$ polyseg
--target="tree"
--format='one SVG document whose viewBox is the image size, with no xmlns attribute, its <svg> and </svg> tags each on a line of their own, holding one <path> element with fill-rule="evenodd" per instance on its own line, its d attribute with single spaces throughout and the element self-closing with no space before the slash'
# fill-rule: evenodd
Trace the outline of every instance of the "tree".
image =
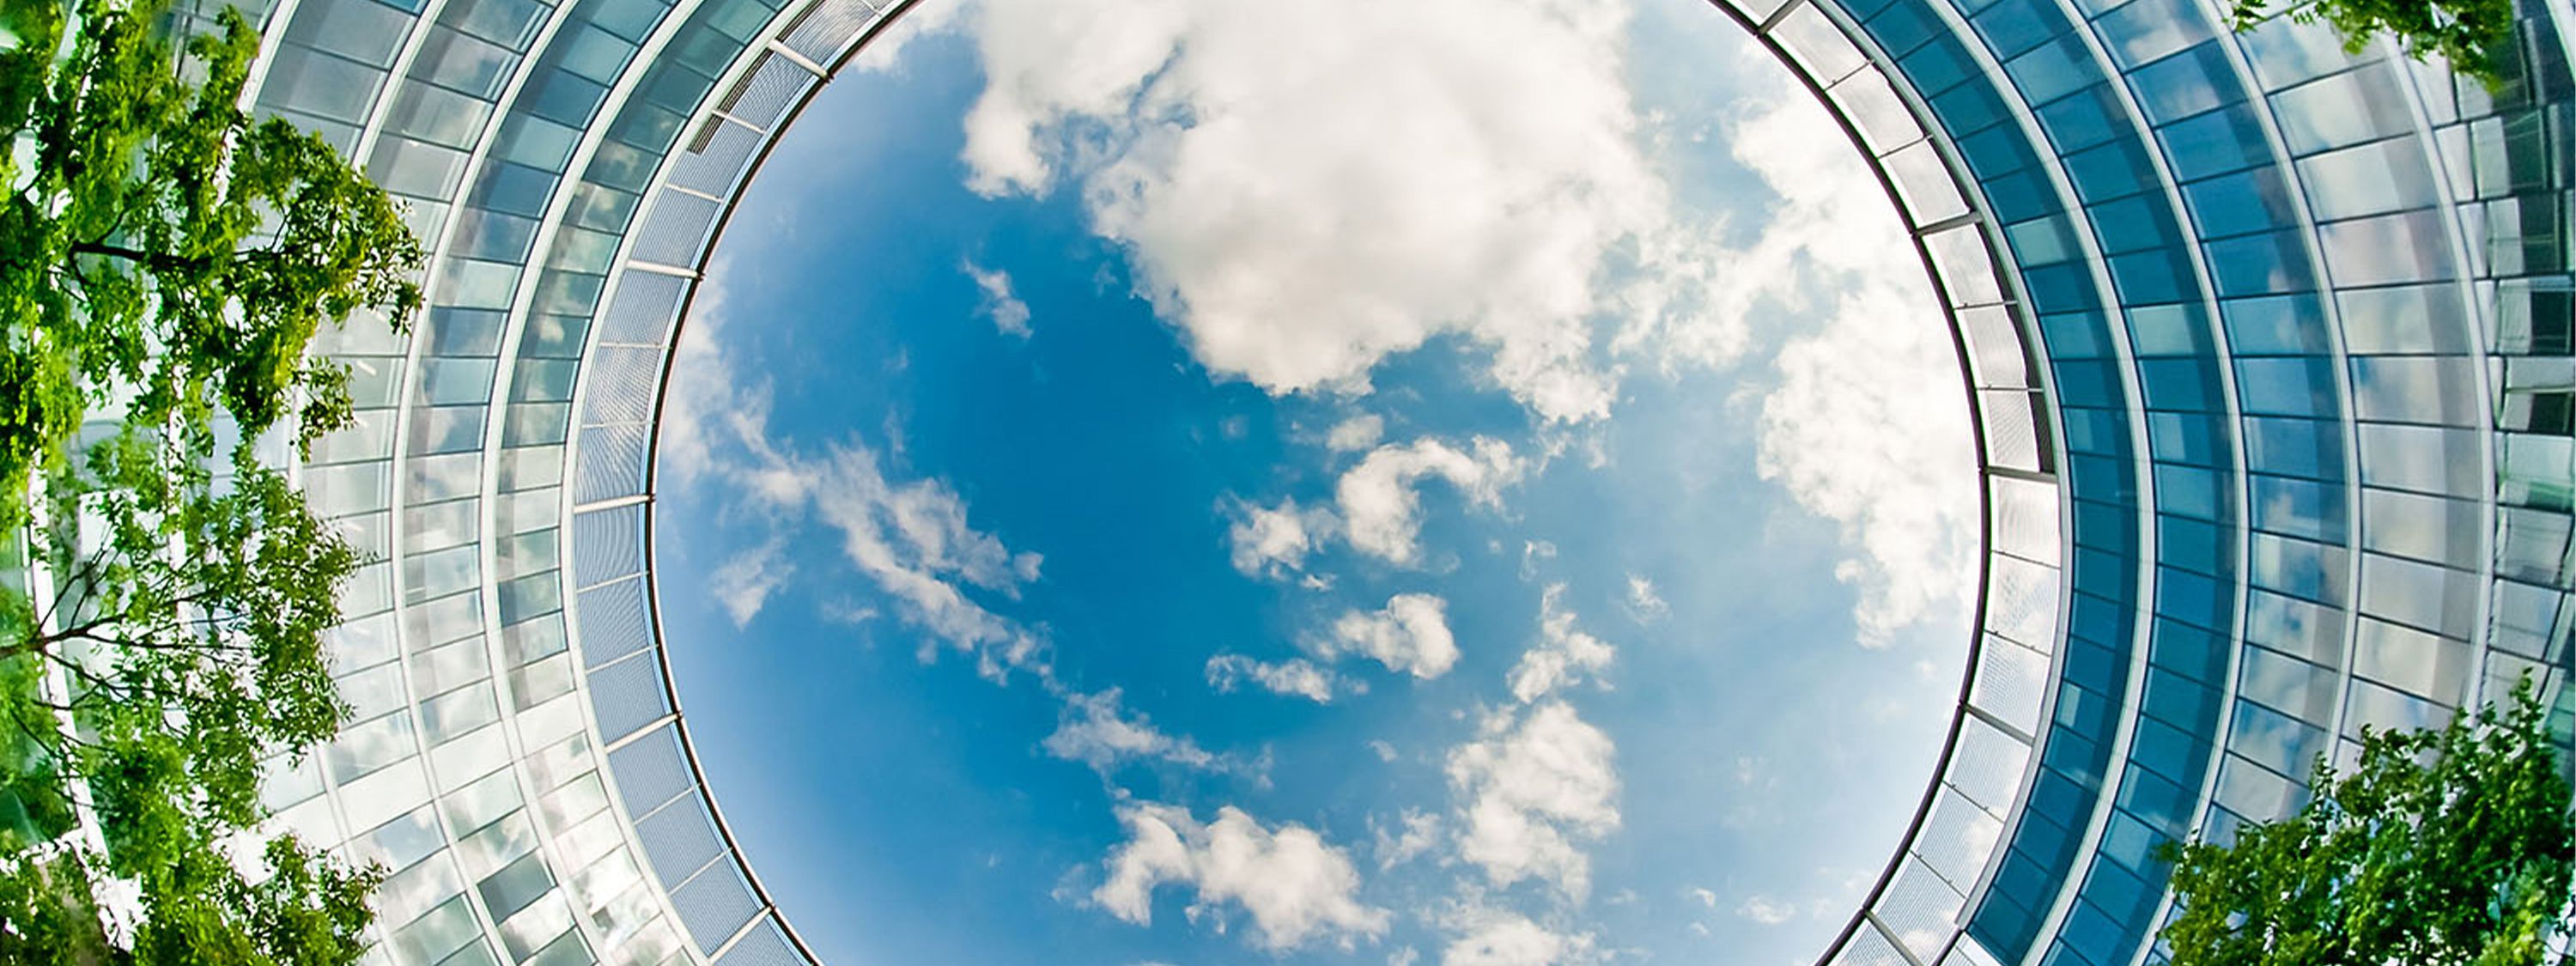
<svg viewBox="0 0 2576 966">
<path fill-rule="evenodd" d="M 2326 22 L 2343 38 L 2346 53 L 2358 53 L 2382 34 L 2394 35 L 2410 56 L 2420 60 L 2438 53 L 2458 73 L 2479 79 L 2491 87 L 2501 86 L 2514 66 L 2512 45 L 2515 16 L 2513 0 L 2295 0 L 2285 12 L 2299 23 Z M 2230 16 L 2236 31 L 2250 30 L 2275 15 L 2267 0 L 2234 0 Z"/>
<path fill-rule="evenodd" d="M 2576 900 L 2576 820 L 2570 820 L 2571 794 L 2528 676 L 2513 691 L 2506 707 L 2459 714 L 2445 728 L 2421 731 L 2366 731 L 2359 760 L 2349 774 L 2335 775 L 2320 758 L 2308 804 L 2294 817 L 2239 828 L 2232 844 L 2198 842 L 2166 848 L 2180 916 L 2162 932 L 2177 966 L 2373 966 L 2402 963 L 2412 966 L 2530 966 L 2571 961 L 2549 953 L 2549 942 L 2566 942 L 2576 926 L 2569 909 Z"/>
<path fill-rule="evenodd" d="M 93 407 L 122 401 L 128 424 L 205 432 L 219 410 L 249 429 L 265 429 L 292 409 L 301 443 L 346 423 L 345 369 L 307 357 L 304 350 L 319 326 L 365 309 L 405 319 L 417 305 L 421 251 L 391 200 L 317 137 L 276 118 L 254 125 L 238 104 L 259 39 L 236 9 L 226 8 L 216 32 L 190 39 L 183 62 L 152 32 L 152 8 L 112 0 L 80 0 L 79 28 L 62 54 L 66 16 L 59 0 L 0 0 L 0 24 L 18 43 L 0 54 L 0 130 L 33 146 L 31 163 L 0 153 L 0 182 L 15 189 L 0 213 L 0 322 L 5 322 L 8 351 L 0 355 L 0 494 L 0 513 L 17 512 L 31 474 L 61 467 L 69 441 Z"/>
<path fill-rule="evenodd" d="M 253 447 L 257 437 L 282 426 L 301 447 L 350 421 L 345 370 L 306 353 L 316 331 L 358 313 L 379 314 L 399 329 L 417 305 L 421 250 L 391 200 L 317 138 L 276 120 L 254 124 L 239 105 L 259 38 L 239 12 L 227 9 L 212 31 L 175 48 L 155 32 L 156 7 L 120 0 L 0 0 L 0 183 L 11 193 L 0 205 L 0 528 L 50 582 L 0 582 L 0 962 L 345 964 L 360 956 L 378 869 L 354 869 L 288 837 L 260 839 L 259 773 L 272 755 L 300 755 L 336 732 L 345 713 L 328 672 L 320 635 L 338 620 L 337 591 L 364 560 Z"/>
</svg>

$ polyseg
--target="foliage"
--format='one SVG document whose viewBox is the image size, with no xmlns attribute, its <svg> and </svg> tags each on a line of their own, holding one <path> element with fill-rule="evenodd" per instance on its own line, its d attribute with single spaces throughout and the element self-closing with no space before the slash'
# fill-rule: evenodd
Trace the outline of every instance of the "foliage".
<svg viewBox="0 0 2576 966">
<path fill-rule="evenodd" d="M 2240 828 L 2232 845 L 2198 842 L 2166 849 L 2181 914 L 2164 932 L 2176 966 L 2377 966 L 2381 964 L 2535 966 L 2551 961 L 2546 942 L 2569 935 L 2571 901 L 2576 901 L 2576 820 L 2570 820 L 2570 789 L 2544 727 L 2544 712 L 2526 676 L 2503 711 L 2492 705 L 2433 731 L 2366 732 L 2359 760 L 2349 774 L 2337 776 L 2320 759 L 2310 802 L 2296 817 Z"/>
<path fill-rule="evenodd" d="M 2479 79 L 2491 87 L 2502 85 L 2511 66 L 2514 14 L 2513 0 L 2296 0 L 2286 14 L 2299 23 L 2325 22 L 2338 32 L 2348 53 L 2358 53 L 2381 34 L 2394 35 L 2411 56 L 2420 60 L 2438 53 L 2459 73 Z M 2236 31 L 2250 30 L 2275 14 L 2266 0 L 2234 0 L 2230 15 Z"/>
<path fill-rule="evenodd" d="M 321 633 L 338 621 L 337 591 L 363 561 L 276 469 L 261 464 L 253 441 L 282 424 L 300 446 L 350 421 L 345 370 L 306 352 L 314 334 L 355 314 L 380 315 L 399 328 L 417 304 L 421 251 L 391 200 L 317 138 L 276 120 L 253 124 L 239 105 L 259 38 L 235 10 L 177 51 L 155 31 L 156 7 L 119 0 L 0 0 L 0 182 L 10 193 L 0 204 L 0 533 L 23 536 L 39 593 L 0 583 L 0 962 L 341 965 L 359 957 L 378 870 L 352 868 L 287 838 L 262 841 L 259 774 L 274 755 L 298 756 L 335 733 L 344 715 L 321 648 Z"/>
<path fill-rule="evenodd" d="M 0 212 L 0 321 L 8 343 L 0 358 L 0 494 L 0 526 L 24 522 L 21 494 L 34 474 L 61 466 L 68 442 L 94 408 L 121 402 L 128 424 L 203 432 L 221 411 L 251 430 L 265 429 L 293 410 L 301 443 L 346 423 L 345 371 L 303 353 L 319 326 L 367 309 L 402 319 L 417 306 L 421 251 L 390 199 L 317 137 L 276 118 L 254 125 L 238 104 L 259 39 L 237 10 L 225 9 L 217 31 L 190 39 L 184 61 L 153 33 L 151 9 L 110 0 L 81 0 L 78 28 L 65 46 L 66 16 L 57 0 L 0 0 L 0 21 L 20 42 L 0 54 L 0 128 L 30 149 L 0 157 L 0 181 L 14 189 Z M 210 452 L 213 437 L 200 435 L 190 445 Z"/>
</svg>

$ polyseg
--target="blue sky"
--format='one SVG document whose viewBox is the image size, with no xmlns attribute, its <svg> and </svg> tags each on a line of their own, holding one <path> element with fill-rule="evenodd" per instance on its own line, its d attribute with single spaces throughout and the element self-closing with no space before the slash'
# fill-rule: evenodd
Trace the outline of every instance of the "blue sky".
<svg viewBox="0 0 2576 966">
<path fill-rule="evenodd" d="M 658 581 L 680 694 L 717 798 L 782 909 L 830 962 L 1308 963 L 1804 962 L 1843 924 L 1916 805 L 1956 688 L 1976 535 L 1974 485 L 1955 357 L 1883 196 L 1832 123 L 1720 14 L 1693 0 L 1237 4 L 1206 0 L 995 0 L 976 6 L 927 3 L 816 98 L 744 195 L 684 331 L 659 457 Z"/>
</svg>

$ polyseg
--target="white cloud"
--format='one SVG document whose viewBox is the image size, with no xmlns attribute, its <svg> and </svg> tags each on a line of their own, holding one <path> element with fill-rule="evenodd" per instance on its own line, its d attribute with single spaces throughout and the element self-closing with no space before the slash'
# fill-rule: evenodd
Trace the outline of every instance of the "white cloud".
<svg viewBox="0 0 2576 966">
<path fill-rule="evenodd" d="M 858 71 L 895 73 L 901 65 L 901 55 L 913 40 L 957 27 L 957 15 L 971 5 L 963 2 L 915 4 L 901 16 L 892 19 L 852 57 L 848 67 Z"/>
<path fill-rule="evenodd" d="M 1082 762 L 1105 775 L 1128 760 L 1155 760 L 1197 770 L 1221 770 L 1237 767 L 1233 761 L 1208 752 L 1187 737 L 1173 737 L 1154 727 L 1147 717 L 1123 708 L 1121 690 L 1113 687 L 1094 694 L 1066 694 L 1057 729 L 1042 741 L 1042 748 L 1058 759 Z"/>
<path fill-rule="evenodd" d="M 1479 436 L 1463 451 L 1437 439 L 1420 439 L 1406 446 L 1388 445 L 1376 449 L 1338 479 L 1335 497 L 1351 547 L 1398 565 L 1409 565 L 1419 557 L 1419 482 L 1426 478 L 1440 478 L 1455 486 L 1475 504 L 1491 508 L 1500 506 L 1500 490 L 1517 482 L 1528 468 L 1505 441 Z"/>
<path fill-rule="evenodd" d="M 1455 663 L 1460 655 L 1446 620 L 1446 602 L 1438 597 L 1418 592 L 1392 596 L 1385 607 L 1376 612 L 1346 611 L 1332 626 L 1329 636 L 1312 642 L 1310 646 L 1326 659 L 1354 653 L 1373 659 L 1390 669 L 1426 680 L 1444 675 Z"/>
<path fill-rule="evenodd" d="M 1406 807 L 1399 815 L 1400 829 L 1393 834 L 1371 821 L 1376 843 L 1376 852 L 1382 871 L 1407 862 L 1426 853 L 1437 843 L 1440 823 L 1439 815 Z"/>
<path fill-rule="evenodd" d="M 1517 721 L 1507 712 L 1488 717 L 1477 739 L 1452 750 L 1447 763 L 1447 776 L 1464 801 L 1458 838 L 1460 857 L 1480 867 L 1491 884 L 1502 887 L 1535 876 L 1578 900 L 1589 890 L 1589 857 L 1575 842 L 1600 838 L 1621 824 L 1616 801 L 1620 783 L 1614 765 L 1615 747 L 1607 734 L 1580 719 L 1572 707 L 1558 700 L 1540 704 Z"/>
<path fill-rule="evenodd" d="M 1358 937 L 1377 938 L 1389 928 L 1391 913 L 1358 901 L 1361 880 L 1346 851 L 1327 843 L 1318 832 L 1291 821 L 1268 829 L 1236 807 L 1221 807 L 1214 822 L 1200 824 L 1186 808 L 1147 802 L 1120 804 L 1117 812 L 1129 835 L 1107 858 L 1108 878 L 1091 894 L 1094 902 L 1122 920 L 1141 925 L 1151 924 L 1152 892 L 1161 884 L 1174 883 L 1193 888 L 1192 918 L 1220 903 L 1238 904 L 1255 923 L 1254 944 L 1273 953 L 1294 949 L 1313 939 L 1332 939 L 1347 951 Z"/>
<path fill-rule="evenodd" d="M 854 436 L 812 452 L 771 437 L 768 387 L 744 380 L 722 347 L 725 293 L 716 281 L 728 274 L 721 264 L 712 269 L 679 344 L 659 449 L 665 470 L 684 483 L 716 478 L 741 497 L 725 511 L 762 515 L 776 541 L 784 529 L 813 519 L 838 531 L 844 557 L 892 603 L 896 615 L 924 632 L 923 655 L 929 658 L 940 644 L 975 656 L 980 673 L 998 680 L 1015 668 L 1047 676 L 1045 645 L 1040 635 L 987 609 L 969 590 L 1011 598 L 1040 575 L 1041 555 L 1010 550 L 999 538 L 972 525 L 966 503 L 944 480 L 890 475 L 876 450 Z M 717 589 L 732 615 L 752 614 L 782 588 L 787 575 L 756 566 L 757 557 L 717 576 Z"/>
<path fill-rule="evenodd" d="M 737 629 L 744 628 L 761 610 L 771 595 L 782 587 L 794 571 L 793 564 L 784 558 L 784 538 L 773 536 L 770 540 L 735 555 L 720 564 L 709 578 L 710 590 Z"/>
<path fill-rule="evenodd" d="M 1329 449 L 1336 452 L 1353 452 L 1371 449 L 1383 436 L 1384 420 L 1379 415 L 1364 413 L 1349 418 L 1335 425 L 1328 433 L 1326 442 Z"/>
<path fill-rule="evenodd" d="M 1708 908 L 1715 909 L 1717 902 L 1717 895 L 1711 890 L 1699 887 L 1694 887 L 1687 890 L 1688 894 Z"/>
<path fill-rule="evenodd" d="M 1641 575 L 1631 574 L 1627 577 L 1628 596 L 1626 601 L 1632 613 L 1641 623 L 1654 621 L 1668 615 L 1670 609 L 1668 604 L 1661 596 L 1652 580 Z"/>
<path fill-rule="evenodd" d="M 1012 281 L 1007 272 L 982 268 L 970 261 L 961 264 L 961 268 L 972 278 L 982 294 L 977 312 L 992 320 L 1001 333 L 1026 338 L 1030 335 L 1030 310 L 1026 303 L 1014 295 Z"/>
<path fill-rule="evenodd" d="M 1542 592 L 1540 639 L 1518 661 L 1509 675 L 1509 686 L 1515 698 L 1526 704 L 1589 675 L 1596 677 L 1616 658 L 1613 646 L 1574 627 L 1576 615 L 1559 604 L 1565 585 L 1555 583 Z"/>
<path fill-rule="evenodd" d="M 1209 684 L 1219 692 L 1232 692 L 1243 682 L 1249 681 L 1275 694 L 1300 697 L 1319 703 L 1331 703 L 1338 682 L 1336 676 L 1304 659 L 1292 659 L 1282 662 L 1263 662 L 1241 654 L 1225 653 L 1212 656 L 1205 665 L 1205 674 Z"/>
<path fill-rule="evenodd" d="M 1228 513 L 1234 519 L 1229 528 L 1232 566 L 1247 576 L 1277 578 L 1302 569 L 1306 556 L 1327 540 L 1337 524 L 1331 512 L 1321 508 L 1301 508 L 1294 499 L 1286 499 L 1274 508 L 1228 499 Z"/>
<path fill-rule="evenodd" d="M 1659 332 L 1691 332 L 1704 354 L 1741 352 L 1743 334 L 1697 310 L 1710 289 L 1709 226 L 1683 222 L 1667 185 L 1640 147 L 1646 125 L 1624 87 L 1625 6 L 1568 0 L 1317 0 L 1301 3 L 1064 3 L 1057 0 L 991 0 L 976 23 L 987 85 L 965 122 L 969 185 L 986 194 L 1043 193 L 1060 181 L 1078 182 L 1095 233 L 1128 247 L 1140 292 L 1183 331 L 1195 356 L 1215 373 L 1242 377 L 1270 391 L 1363 390 L 1376 361 L 1452 332 L 1492 351 L 1489 377 L 1545 420 L 1579 422 L 1608 414 L 1622 366 L 1601 337 L 1610 317 L 1645 320 Z"/>
<path fill-rule="evenodd" d="M 1749 898 L 1735 910 L 1738 915 L 1765 926 L 1779 925 L 1787 922 L 1796 915 L 1796 908 L 1794 904 L 1757 895 Z"/>
<path fill-rule="evenodd" d="M 897 604 L 898 614 L 939 640 L 976 655 L 983 673 L 998 678 L 1010 667 L 1044 671 L 1043 643 L 1031 632 L 983 607 L 965 592 L 966 585 L 1014 598 L 1022 585 L 1038 578 L 1041 559 L 1036 553 L 1013 553 L 998 539 L 969 525 L 965 502 L 942 479 L 890 480 L 873 449 L 853 441 L 834 446 L 820 459 L 773 455 L 774 462 L 759 473 L 763 490 L 788 505 L 809 503 L 818 520 L 841 532 L 843 554 Z"/>
<path fill-rule="evenodd" d="M 1384 740 L 1372 739 L 1365 744 L 1382 762 L 1393 762 L 1398 756 L 1398 752 L 1392 744 Z"/>
<path fill-rule="evenodd" d="M 1916 255 L 1877 184 L 1829 116 L 1803 91 L 1789 89 L 1783 78 L 1772 104 L 1736 125 L 1731 138 L 1736 156 L 1784 198 L 1775 220 L 1730 275 L 1754 281 L 1742 297 L 1770 296 L 1819 314 L 1822 324 L 1784 344 L 1776 359 L 1781 384 L 1763 400 L 1758 433 L 1758 468 L 1810 511 L 1836 522 L 1854 555 L 1836 574 L 1861 592 L 1855 615 L 1865 645 L 1883 645 L 1899 627 L 1964 612 L 1974 590 L 1977 495 L 1972 440 L 1953 343 Z M 1818 273 L 1812 283 L 1798 282 L 1797 259 Z"/>
<path fill-rule="evenodd" d="M 1450 917 L 1449 927 L 1458 935 L 1442 953 L 1441 966 L 1549 966 L 1598 961 L 1593 936 L 1587 933 L 1570 935 L 1559 933 L 1515 912 L 1478 906 L 1466 909 Z"/>
</svg>

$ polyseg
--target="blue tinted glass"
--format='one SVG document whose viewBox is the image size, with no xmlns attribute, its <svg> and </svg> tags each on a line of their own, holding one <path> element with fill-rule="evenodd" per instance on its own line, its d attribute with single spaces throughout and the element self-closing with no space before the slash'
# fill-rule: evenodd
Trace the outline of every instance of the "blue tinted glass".
<svg viewBox="0 0 2576 966">
<path fill-rule="evenodd" d="M 2219 475 L 2194 466 L 2158 465 L 2155 470 L 2158 508 L 2162 511 L 2210 519 L 2220 519 L 2221 509 L 2218 493 Z"/>
<path fill-rule="evenodd" d="M 2053 5 L 2033 0 L 2003 0 L 1971 18 L 1976 31 L 1985 38 L 1998 60 L 2008 60 L 2066 30 L 2064 18 Z"/>
<path fill-rule="evenodd" d="M 575 128 L 586 128 L 608 92 L 605 85 L 565 70 L 556 70 L 548 73 L 523 95 L 518 103 L 529 113 Z"/>
<path fill-rule="evenodd" d="M 2098 304 L 2089 274 L 2081 264 L 2060 264 L 2027 269 L 2022 274 L 2033 308 L 2042 313 L 2071 312 L 2095 308 Z"/>
<path fill-rule="evenodd" d="M 2315 478 L 2340 478 L 2344 461 L 2340 424 L 2301 419 L 2269 417 L 2246 417 L 2245 426 L 2249 470 Z"/>
<path fill-rule="evenodd" d="M 2144 695 L 2144 706 L 2148 714 L 2165 721 L 2196 729 L 2203 729 L 2213 725 L 2218 702 L 2218 692 L 2181 673 L 2159 667 L 2149 669 Z M 2165 626 L 2180 627 L 2184 625 L 2159 625 L 2157 647 L 2160 656 L 2166 648 L 2163 633 Z"/>
<path fill-rule="evenodd" d="M 2121 140 L 2066 156 L 2064 165 L 2079 197 L 2088 204 L 2133 194 L 2156 184 L 2156 178 L 2141 148 L 2134 140 Z"/>
<path fill-rule="evenodd" d="M 2240 169 L 2270 157 L 2270 150 L 2251 104 L 2238 103 L 2221 110 L 2194 117 L 2163 128 L 2160 133 L 2177 179 L 2187 181 Z"/>
<path fill-rule="evenodd" d="M 2107 83 L 2096 83 L 2080 91 L 2039 108 L 2035 113 L 2047 135 L 2060 153 L 2078 151 L 2109 140 L 2124 117 Z M 2026 56 L 2036 57 L 2055 49 L 2055 44 Z"/>
<path fill-rule="evenodd" d="M 2126 599 L 2133 595 L 2131 570 L 2120 562 L 2122 558 L 2103 548 L 2079 546 L 2076 553 L 2076 564 L 2071 573 L 2074 588 L 2086 595 L 2083 599 L 2107 598 Z M 2105 617 L 2080 625 L 2070 620 L 2070 636 L 2102 630 L 2105 636 L 2095 638 L 2103 641 L 2121 625 L 2116 617 Z"/>
<path fill-rule="evenodd" d="M 2243 99 L 2218 41 L 2210 41 L 2132 72 L 2129 78 L 2153 124 L 2163 124 Z"/>
<path fill-rule="evenodd" d="M 1863 23 L 1863 29 L 1885 49 L 1900 57 L 1900 67 L 1925 91 L 1938 91 L 1972 74 L 1974 69 L 1950 42 L 1933 44 L 1910 54 L 1905 53 L 1940 33 L 1935 18 L 1916 0 L 1901 0 Z"/>
<path fill-rule="evenodd" d="M 2117 799 L 2120 806 L 2132 812 L 2150 824 L 2175 829 L 2187 827 L 2187 816 L 2194 796 L 2178 783 L 2156 774 L 2135 768 L 2126 771 Z M 2196 788 L 2198 775 L 2191 775 L 2192 783 Z"/>
<path fill-rule="evenodd" d="M 2296 224 L 2295 209 L 2288 190 L 2275 168 L 2267 166 L 2185 185 L 2185 198 L 2199 232 L 2207 239 L 2275 229 Z"/>
<path fill-rule="evenodd" d="M 2054 730 L 2040 756 L 2044 767 L 2060 773 L 2087 790 L 2097 790 L 2102 782 L 2102 765 L 2108 750 L 2096 739 L 2069 730 Z M 2070 841 L 2064 844 L 2069 850 L 2074 843 Z M 2060 701 L 2065 700 L 2065 694 L 2061 692 Z"/>
<path fill-rule="evenodd" d="M 2320 356 L 2282 356 L 2242 359 L 2237 362 L 2239 396 L 2243 410 L 2248 414 L 2314 416 L 2331 418 L 2337 413 L 2336 390 L 2331 360 Z"/>
<path fill-rule="evenodd" d="M 513 214 L 529 217 L 540 217 L 558 178 L 556 174 L 517 164 L 503 163 L 487 166 L 472 196 L 471 204 Z"/>
<path fill-rule="evenodd" d="M 2151 666 L 2164 668 L 2204 684 L 2216 684 L 2224 673 L 2232 646 L 2226 635 L 2166 619 L 2158 619 L 2154 622 L 2150 655 Z"/>
<path fill-rule="evenodd" d="M 1987 196 L 1989 207 L 1998 219 L 2008 223 L 2044 216 L 2062 210 L 2058 198 L 2042 176 L 2033 171 L 2024 170 L 1985 182 L 1981 187 Z"/>
<path fill-rule="evenodd" d="M 2263 588 L 2330 605 L 2342 605 L 2347 598 L 2344 594 L 2347 553 L 2340 547 L 2260 533 L 2253 539 L 2250 548 L 2251 582 Z"/>
<path fill-rule="evenodd" d="M 2060 359 L 2097 358 L 2109 355 L 2104 340 L 2107 334 L 2102 317 L 2096 312 L 2074 312 L 2048 315 L 2039 318 L 2043 343 L 2049 356 Z"/>
<path fill-rule="evenodd" d="M 2196 286 L 2192 283 L 2191 268 L 2184 253 L 2174 249 L 2151 249 L 2113 257 L 2109 263 L 2123 305 L 2147 305 L 2177 302 L 2195 294 Z"/>
<path fill-rule="evenodd" d="M 2206 254 L 2221 297 L 2279 294 L 2314 288 L 2304 249 L 2294 231 L 2284 231 L 2270 234 L 2248 236 L 2206 244 Z"/>
<path fill-rule="evenodd" d="M 2232 351 L 2240 355 L 2288 354 L 2323 354 L 2330 350 L 2320 305 L 2312 293 L 2288 295 L 2229 300 L 2221 304 L 2221 313 L 2226 325 Z"/>
<path fill-rule="evenodd" d="M 1978 131 L 2006 117 L 2004 106 L 1995 93 L 1982 84 L 1963 84 L 1931 99 L 1930 107 L 1942 125 L 1956 136 Z"/>
<path fill-rule="evenodd" d="M 2101 245 L 2107 255 L 2176 244 L 2180 237 L 2160 200 L 2148 195 L 2140 194 L 2088 207 Z"/>
<path fill-rule="evenodd" d="M 2249 476 L 2254 526 L 2260 530 L 2338 544 L 2344 543 L 2346 530 L 2345 488 L 2341 484 L 2259 474 Z"/>
<path fill-rule="evenodd" d="M 2130 752 L 2131 761 L 2144 768 L 2171 779 L 2181 780 L 2196 772 L 2198 742 L 2170 726 L 2152 718 L 2140 718 L 2135 729 Z"/>
<path fill-rule="evenodd" d="M 2209 577 L 2169 567 L 2159 567 L 2156 572 L 2156 610 L 2158 614 L 2214 629 L 2226 627 L 2229 610 L 2226 589 Z"/>
<path fill-rule="evenodd" d="M 2224 465 L 2228 442 L 2224 430 L 2224 417 L 2213 413 L 2154 412 L 2148 415 L 2150 452 L 2157 461 L 2203 467 Z M 2160 484 L 2166 478 L 2165 467 L 2159 467 L 2158 477 Z"/>
<path fill-rule="evenodd" d="M 2030 144 L 2016 128 L 2006 126 L 1990 129 L 1958 140 L 1959 153 L 1974 176 L 1981 179 L 1990 179 L 2025 170 L 2035 165 L 2035 157 Z"/>
<path fill-rule="evenodd" d="M 2188 518 L 2161 515 L 2157 518 L 2159 563 L 2189 569 L 2202 574 L 2215 575 L 2227 573 L 2234 555 L 2229 533 L 2209 523 Z"/>
<path fill-rule="evenodd" d="M 2132 528 L 2134 520 L 2130 510 L 2113 505 L 2086 500 L 2073 500 L 2071 504 L 2071 513 L 2079 521 L 2075 524 L 2089 534 L 2123 534 Z"/>
<path fill-rule="evenodd" d="M 2181 358 L 2177 359 L 2142 359 L 2136 363 L 2147 406 L 2158 409 L 2185 410 L 2218 410 L 2219 390 L 2215 369 L 2206 360 Z"/>
<path fill-rule="evenodd" d="M 2070 456 L 2068 480 L 2075 489 L 2074 495 L 2080 499 L 2092 499 L 2134 508 L 2136 497 L 2127 469 L 2128 452 L 2124 451 L 2107 457 L 2081 454 Z M 2125 547 L 2127 543 L 2097 545 Z"/>
<path fill-rule="evenodd" d="M 2071 602 L 2069 617 L 2069 636 L 2099 641 L 2125 640 L 2128 614 L 2118 600 L 2106 598 L 2090 592 L 2076 594 Z M 2125 569 L 2116 563 L 2117 559 L 2089 550 L 2091 556 L 2084 558 L 2085 569 L 2115 573 Z M 2118 593 L 2121 600 L 2129 594 L 2124 590 Z"/>
<path fill-rule="evenodd" d="M 2082 42 L 2074 37 L 2062 37 L 2054 41 L 2043 44 L 2007 62 L 2004 67 L 2027 104 L 2045 104 L 2101 78 Z"/>
</svg>

